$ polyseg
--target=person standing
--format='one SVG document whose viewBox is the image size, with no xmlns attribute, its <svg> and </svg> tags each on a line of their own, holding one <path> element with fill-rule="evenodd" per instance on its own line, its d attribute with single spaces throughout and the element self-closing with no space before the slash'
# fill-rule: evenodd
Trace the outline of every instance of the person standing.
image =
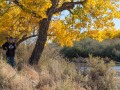
<svg viewBox="0 0 120 90">
<path fill-rule="evenodd" d="M 15 61 L 14 60 L 16 47 L 15 41 L 13 37 L 11 37 L 7 39 L 7 43 L 6 41 L 2 46 L 2 48 L 6 51 L 6 55 L 7 63 L 9 63 L 13 68 L 15 65 Z"/>
</svg>

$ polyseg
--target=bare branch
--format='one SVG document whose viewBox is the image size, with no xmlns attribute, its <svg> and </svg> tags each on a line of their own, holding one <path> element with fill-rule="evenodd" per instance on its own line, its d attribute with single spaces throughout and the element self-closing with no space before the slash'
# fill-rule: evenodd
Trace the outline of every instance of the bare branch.
<svg viewBox="0 0 120 90">
<path fill-rule="evenodd" d="M 24 37 L 17 42 L 17 46 L 24 41 L 30 38 L 32 38 L 37 36 L 39 35 L 32 35 L 27 37 L 23 36 Z"/>
<path fill-rule="evenodd" d="M 39 36 L 38 35 L 34 35 L 28 36 L 25 35 L 22 37 L 23 38 L 18 41 L 17 42 L 17 46 L 19 46 L 19 44 L 28 39 L 35 37 Z M 47 36 L 56 36 L 54 35 L 48 34 Z"/>
<path fill-rule="evenodd" d="M 29 13 L 34 17 L 38 18 L 42 18 L 42 16 L 38 15 L 36 12 L 29 9 L 24 6 L 19 2 L 17 1 L 19 0 L 16 0 L 12 1 L 24 11 L 27 13 Z"/>
<path fill-rule="evenodd" d="M 61 7 L 57 8 L 54 10 L 54 14 L 57 13 L 62 12 L 64 10 L 68 10 L 73 9 L 76 4 L 81 4 L 81 5 L 85 3 L 87 0 L 83 0 L 85 1 L 73 2 L 74 1 L 68 2 L 64 2 Z"/>
</svg>

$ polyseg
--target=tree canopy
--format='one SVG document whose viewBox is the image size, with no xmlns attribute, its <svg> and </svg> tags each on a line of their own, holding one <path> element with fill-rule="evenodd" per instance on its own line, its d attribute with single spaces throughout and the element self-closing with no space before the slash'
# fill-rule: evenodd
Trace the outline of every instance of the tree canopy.
<svg viewBox="0 0 120 90">
<path fill-rule="evenodd" d="M 36 36 L 38 36 L 35 46 L 35 47 L 29 60 L 30 64 L 38 64 L 38 62 L 44 49 L 47 40 L 54 41 L 58 43 L 62 46 L 66 45 L 67 46 L 72 46 L 74 41 L 82 39 L 86 37 L 90 37 L 98 40 L 101 41 L 105 39 L 110 38 L 118 37 L 119 35 L 119 30 L 116 30 L 113 20 L 113 19 L 117 18 L 118 20 L 120 17 L 120 8 L 119 10 L 120 4 L 120 0 L 34 0 L 36 1 L 30 0 L 0 0 L 0 43 L 2 44 L 4 41 L 6 36 L 11 36 L 16 38 L 16 40 L 17 44 L 18 44 L 29 38 Z M 59 17 L 64 10 L 70 11 L 69 12 L 69 14 L 65 17 L 64 21 Z"/>
<path fill-rule="evenodd" d="M 59 43 L 63 46 L 65 45 L 70 46 L 72 45 L 72 41 L 81 39 L 88 36 L 96 39 L 100 41 L 102 41 L 104 39 L 114 37 L 113 34 L 120 36 L 118 34 L 119 31 L 116 31 L 115 26 L 113 20 L 115 18 L 120 18 L 119 6 L 120 4 L 119 2 L 120 0 L 88 0 L 83 4 L 79 4 L 80 0 L 75 0 L 76 2 L 76 4 L 73 9 L 69 9 L 65 4 L 71 3 L 72 6 L 74 0 L 56 0 L 54 1 L 58 1 L 57 6 L 57 8 L 55 12 L 49 28 L 48 35 L 49 40 L 55 41 Z M 6 4 L 6 0 L 0 0 L 0 43 L 2 44 L 5 39 L 6 36 L 12 36 L 16 38 L 17 40 L 18 41 L 25 38 L 32 36 L 36 36 L 38 32 L 37 31 L 39 28 L 39 21 L 42 19 L 47 17 L 46 13 L 48 8 L 53 4 L 52 0 L 34 0 L 36 1 L 30 0 L 19 0 L 19 2 L 16 0 L 11 0 L 9 5 L 7 2 Z M 65 20 L 61 20 L 58 16 L 60 16 L 62 10 L 67 10 L 70 12 L 65 18 Z M 54 19 L 54 17 L 58 17 L 56 18 L 58 19 Z M 83 34 L 83 31 L 87 31 L 85 32 Z"/>
</svg>

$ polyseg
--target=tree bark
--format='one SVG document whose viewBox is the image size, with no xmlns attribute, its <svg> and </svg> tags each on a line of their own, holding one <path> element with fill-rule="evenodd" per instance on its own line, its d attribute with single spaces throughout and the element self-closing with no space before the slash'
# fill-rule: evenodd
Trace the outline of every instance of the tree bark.
<svg viewBox="0 0 120 90">
<path fill-rule="evenodd" d="M 45 44 L 47 40 L 47 33 L 51 19 L 52 16 L 47 17 L 49 18 L 43 18 L 45 19 L 41 20 L 40 25 L 38 37 L 38 39 L 37 39 L 35 47 L 29 60 L 29 64 L 32 65 L 37 65 L 41 56 L 42 53 L 44 49 Z"/>
</svg>

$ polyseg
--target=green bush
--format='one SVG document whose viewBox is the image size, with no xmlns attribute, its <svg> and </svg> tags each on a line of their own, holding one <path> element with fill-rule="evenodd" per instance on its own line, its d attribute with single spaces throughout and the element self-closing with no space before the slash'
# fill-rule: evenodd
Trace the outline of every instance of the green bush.
<svg viewBox="0 0 120 90">
<path fill-rule="evenodd" d="M 86 38 L 78 42 L 75 42 L 73 47 L 66 47 L 62 48 L 61 52 L 64 56 L 65 57 L 72 59 L 72 58 L 83 57 L 85 58 L 89 56 L 89 54 L 92 54 L 94 56 L 99 56 L 104 58 L 107 57 L 116 61 L 120 62 L 120 39 L 118 38 L 109 40 L 105 40 L 102 42 L 100 42 L 96 40 L 90 38 Z"/>
</svg>

